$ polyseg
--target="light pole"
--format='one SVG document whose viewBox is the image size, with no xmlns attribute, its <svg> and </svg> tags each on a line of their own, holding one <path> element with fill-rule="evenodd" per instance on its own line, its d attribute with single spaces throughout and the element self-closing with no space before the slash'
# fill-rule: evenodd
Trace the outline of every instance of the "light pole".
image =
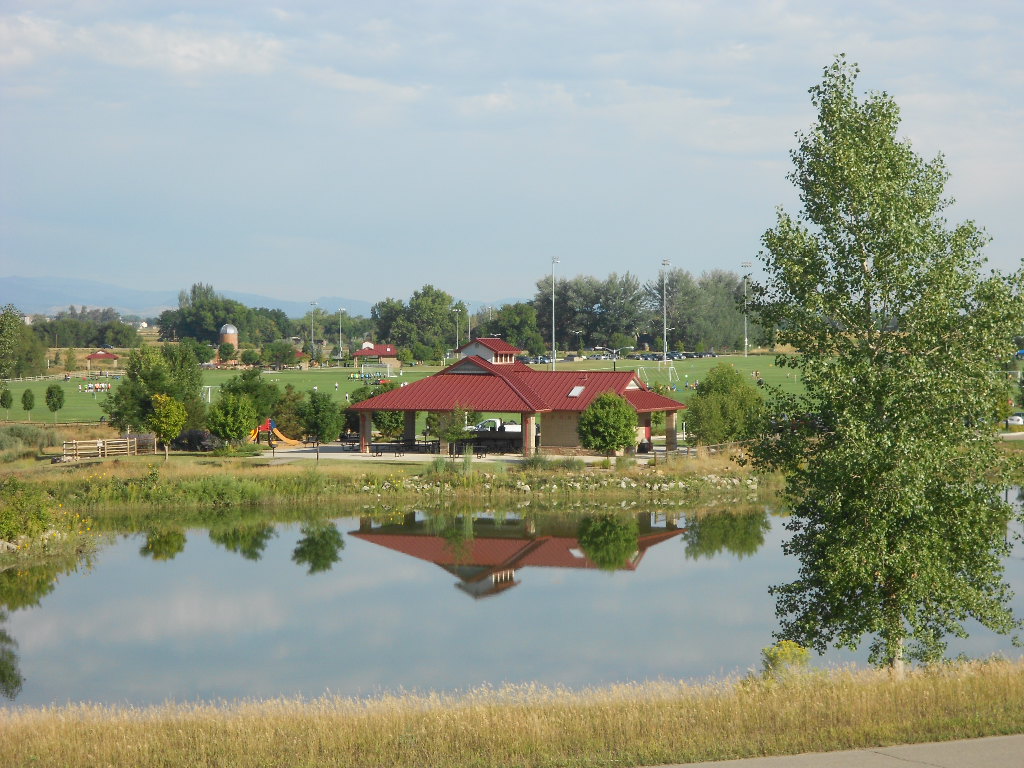
<svg viewBox="0 0 1024 768">
<path fill-rule="evenodd" d="M 339 368 L 341 365 L 343 357 L 342 346 L 342 316 L 345 311 L 345 308 L 339 308 L 338 311 L 339 319 L 338 317 L 339 329 L 338 354 L 339 364 Z"/>
<path fill-rule="evenodd" d="M 662 259 L 663 305 L 663 363 L 667 363 L 668 357 L 668 353 L 667 334 L 668 330 L 667 325 L 667 287 L 667 272 L 665 268 L 670 267 L 670 260 Z"/>
<path fill-rule="evenodd" d="M 748 273 L 744 273 L 743 280 L 743 288 L 744 292 L 743 305 L 744 333 L 744 357 L 748 357 L 748 330 L 747 307 L 747 289 Z M 745 268 L 749 268 L 752 266 L 752 262 L 748 261 L 741 262 L 741 267 Z"/>
<path fill-rule="evenodd" d="M 456 327 L 455 342 L 455 347 L 453 352 L 453 356 L 457 354 L 457 350 L 459 346 L 459 317 L 458 313 L 460 311 L 458 307 L 454 307 L 451 311 L 455 314 Z"/>
<path fill-rule="evenodd" d="M 574 330 L 571 332 L 577 336 L 577 353 L 582 352 L 582 345 L 581 336 L 583 332 L 582 330 Z"/>
<path fill-rule="evenodd" d="M 311 308 L 310 317 L 310 360 L 309 367 L 311 367 L 314 359 L 314 321 L 315 309 L 317 306 L 317 301 L 310 301 Z"/>
<path fill-rule="evenodd" d="M 554 371 L 556 366 L 555 361 L 557 357 L 555 335 L 555 280 L 554 273 L 556 264 L 560 263 L 559 258 L 553 256 L 551 260 L 551 303 L 552 307 L 551 330 L 552 347 L 551 370 Z"/>
</svg>

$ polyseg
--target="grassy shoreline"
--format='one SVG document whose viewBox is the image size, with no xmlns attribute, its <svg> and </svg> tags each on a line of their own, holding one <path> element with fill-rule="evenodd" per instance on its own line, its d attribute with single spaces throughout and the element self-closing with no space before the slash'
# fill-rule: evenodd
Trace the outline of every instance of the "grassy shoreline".
<svg viewBox="0 0 1024 768">
<path fill-rule="evenodd" d="M 476 690 L 461 694 L 397 694 L 368 699 L 324 698 L 163 705 L 139 708 L 85 704 L 0 710 L 0 728 L 5 734 L 4 758 L 14 764 L 77 766 L 107 765 L 328 766 L 579 766 L 651 765 L 847 749 L 1024 732 L 1024 661 L 997 660 L 920 668 L 900 682 L 881 671 L 830 670 L 791 677 L 782 681 L 751 678 L 701 684 L 663 682 L 574 691 L 532 685 Z"/>
</svg>

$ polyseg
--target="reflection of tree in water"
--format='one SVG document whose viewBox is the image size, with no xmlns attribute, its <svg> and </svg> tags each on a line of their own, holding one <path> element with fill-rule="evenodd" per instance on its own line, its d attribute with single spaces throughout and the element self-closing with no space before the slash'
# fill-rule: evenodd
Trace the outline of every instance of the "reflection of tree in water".
<svg viewBox="0 0 1024 768">
<path fill-rule="evenodd" d="M 260 560 L 264 550 L 270 539 L 277 535 L 274 526 L 264 523 L 254 524 L 221 529 L 213 529 L 209 530 L 209 536 L 212 541 L 230 551 L 240 554 L 246 559 L 254 561 Z"/>
<path fill-rule="evenodd" d="M 21 690 L 23 682 L 23 678 L 20 672 L 16 650 L 17 643 L 2 626 L 7 619 L 7 612 L 0 609 L 0 695 L 8 699 L 13 700 Z"/>
<path fill-rule="evenodd" d="M 53 591 L 60 575 L 78 570 L 80 559 L 78 553 L 55 558 L 33 566 L 12 566 L 0 571 L 0 625 L 7 620 L 8 612 L 38 605 L 42 598 Z M 21 690 L 23 679 L 18 667 L 17 642 L 0 626 L 0 694 L 13 700 Z M 87 566 L 92 562 L 86 557 L 84 561 Z"/>
<path fill-rule="evenodd" d="M 171 529 L 152 530 L 146 532 L 146 543 L 139 549 L 139 554 L 144 557 L 150 557 L 155 560 L 171 560 L 185 548 L 186 538 L 184 531 L 176 528 Z"/>
<path fill-rule="evenodd" d="M 296 564 L 308 566 L 308 574 L 330 570 L 334 564 L 340 560 L 340 552 L 344 547 L 344 540 L 334 523 L 312 523 L 302 525 L 300 529 L 302 536 L 297 543 L 293 552 L 292 559 Z"/>
<path fill-rule="evenodd" d="M 580 521 L 577 536 L 580 546 L 589 559 L 602 570 L 614 571 L 626 565 L 638 550 L 638 524 L 635 518 L 606 513 L 586 516 Z"/>
<path fill-rule="evenodd" d="M 688 519 L 682 536 L 686 547 L 686 555 L 688 559 L 710 558 L 719 554 L 724 550 L 742 558 L 753 554 L 762 546 L 766 532 L 771 528 L 766 511 L 743 514 L 723 512 L 711 513 Z"/>
<path fill-rule="evenodd" d="M 475 537 L 472 514 L 435 513 L 427 519 L 427 529 L 435 535 L 443 538 L 457 561 L 465 560 L 469 553 L 469 545 Z"/>
</svg>

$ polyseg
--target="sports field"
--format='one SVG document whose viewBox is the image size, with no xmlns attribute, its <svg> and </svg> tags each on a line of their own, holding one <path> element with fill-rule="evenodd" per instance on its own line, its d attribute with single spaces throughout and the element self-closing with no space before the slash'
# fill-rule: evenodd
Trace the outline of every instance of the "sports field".
<svg viewBox="0 0 1024 768">
<path fill-rule="evenodd" d="M 83 373 L 73 374 L 70 381 L 65 382 L 62 375 L 49 380 L 4 382 L 1 386 L 11 390 L 13 405 L 9 412 L 0 411 L 0 419 L 49 423 L 98 422 L 103 415 L 100 404 L 107 393 L 87 391 L 89 381 L 109 383 L 112 389 L 119 385 L 119 373 L 112 371 L 107 378 L 83 379 Z M 716 364 L 732 365 L 753 378 L 756 371 L 767 384 L 779 386 L 788 391 L 796 391 L 801 388 L 792 370 L 775 368 L 773 355 L 752 355 L 680 360 L 663 367 L 657 362 L 620 360 L 615 363 L 618 370 L 637 370 L 643 380 L 650 384 L 660 383 L 676 387 L 669 395 L 685 403 L 692 394 L 692 385 L 699 381 Z M 337 393 L 338 402 L 343 402 L 345 394 L 365 384 L 363 380 L 349 377 L 357 374 L 357 368 L 328 368 L 307 370 L 267 371 L 262 375 L 282 388 L 291 383 L 298 391 L 309 391 L 315 386 L 320 392 Z M 238 373 L 227 370 L 207 370 L 203 372 L 203 384 L 210 387 L 209 395 L 215 402 L 221 384 Z M 46 408 L 45 391 L 54 381 L 63 387 L 65 394 L 64 406 L 55 416 Z M 558 370 L 612 370 L 612 361 L 584 360 L 570 363 L 557 362 Z M 392 376 L 399 381 L 414 381 L 437 372 L 438 367 L 410 366 L 403 369 L 400 376 Z M 35 394 L 35 406 L 29 413 L 22 409 L 22 394 L 27 388 Z M 533 366 L 539 370 L 550 366 Z"/>
</svg>

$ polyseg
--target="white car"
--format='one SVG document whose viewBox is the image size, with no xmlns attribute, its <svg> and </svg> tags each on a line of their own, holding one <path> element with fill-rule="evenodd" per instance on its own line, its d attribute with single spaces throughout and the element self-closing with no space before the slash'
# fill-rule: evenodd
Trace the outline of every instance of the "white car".
<svg viewBox="0 0 1024 768">
<path fill-rule="evenodd" d="M 1007 418 L 1006 423 L 1007 426 L 1024 426 L 1024 412 L 1018 412 Z"/>
</svg>

